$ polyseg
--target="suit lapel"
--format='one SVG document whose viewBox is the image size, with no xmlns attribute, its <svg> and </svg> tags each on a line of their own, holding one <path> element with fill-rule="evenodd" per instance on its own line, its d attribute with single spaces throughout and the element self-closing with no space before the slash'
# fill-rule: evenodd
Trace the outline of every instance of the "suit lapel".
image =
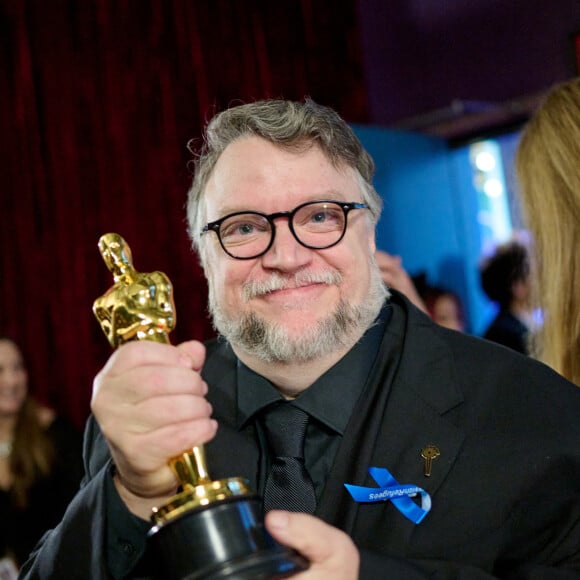
<svg viewBox="0 0 580 580">
<path fill-rule="evenodd" d="M 381 533 L 381 539 L 402 554 L 416 526 L 399 512 L 391 502 L 386 502 L 381 510 L 370 504 L 356 504 L 344 487 L 344 483 L 373 487 L 378 486 L 368 473 L 368 467 L 386 467 L 400 484 L 416 484 L 429 493 L 435 503 L 437 491 L 456 459 L 465 435 L 445 417 L 446 413 L 462 403 L 462 396 L 455 381 L 453 363 L 445 344 L 433 330 L 433 323 L 395 295 L 393 316 L 384 336 L 381 352 L 348 426 L 316 514 L 330 523 L 343 529 L 363 545 L 373 544 L 373 534 Z M 436 445 L 441 455 L 432 462 L 431 477 L 424 476 L 425 461 L 420 454 L 427 445 Z"/>
</svg>

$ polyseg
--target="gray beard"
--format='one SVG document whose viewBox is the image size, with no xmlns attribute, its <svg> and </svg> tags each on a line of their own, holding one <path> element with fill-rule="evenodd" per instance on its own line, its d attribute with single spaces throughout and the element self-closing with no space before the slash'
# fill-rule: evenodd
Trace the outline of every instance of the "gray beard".
<svg viewBox="0 0 580 580">
<path fill-rule="evenodd" d="M 372 324 L 378 315 L 389 293 L 382 281 L 378 267 L 372 266 L 371 271 L 371 281 L 367 298 L 359 305 L 353 305 L 342 299 L 334 311 L 298 337 L 291 337 L 285 328 L 277 324 L 267 321 L 253 313 L 245 313 L 236 317 L 228 315 L 218 303 L 211 282 L 209 290 L 209 307 L 216 330 L 234 346 L 257 358 L 266 362 L 286 363 L 307 362 L 325 356 L 354 344 Z M 265 283 L 258 286 L 251 284 L 243 290 L 246 300 L 261 293 L 284 287 L 287 281 L 278 276 L 273 276 Z M 326 282 L 340 284 L 343 277 L 339 274 L 326 274 Z M 296 278 L 296 283 L 306 279 L 298 274 Z M 308 281 L 313 279 L 307 276 Z"/>
</svg>

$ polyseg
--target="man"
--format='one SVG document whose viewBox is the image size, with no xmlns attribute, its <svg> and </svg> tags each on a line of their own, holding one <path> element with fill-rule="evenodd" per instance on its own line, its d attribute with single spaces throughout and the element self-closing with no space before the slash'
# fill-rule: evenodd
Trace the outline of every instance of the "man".
<svg viewBox="0 0 580 580">
<path fill-rule="evenodd" d="M 23 570 L 23 578 L 97 577 L 132 578 L 148 576 L 144 537 L 151 508 L 167 501 L 177 486 L 165 459 L 206 442 L 210 474 L 216 478 L 244 475 L 260 493 L 268 495 L 270 468 L 276 464 L 266 432 L 269 409 L 286 405 L 297 407 L 309 416 L 303 458 L 314 487 L 314 515 L 274 510 L 266 515 L 267 529 L 281 543 L 299 550 L 312 563 L 300 578 L 580 578 L 580 391 L 543 365 L 489 343 L 438 326 L 394 290 L 389 298 L 375 261 L 375 227 L 382 203 L 372 186 L 373 163 L 350 129 L 333 111 L 307 100 L 304 104 L 272 100 L 235 107 L 215 117 L 208 127 L 206 144 L 198 160 L 188 205 L 190 231 L 208 280 L 210 311 L 222 339 L 206 347 L 195 341 L 175 346 L 143 342 L 126 344 L 116 351 L 95 380 L 92 407 L 95 420 L 88 424 L 85 452 L 87 480 L 56 531 L 49 534 Z"/>
</svg>

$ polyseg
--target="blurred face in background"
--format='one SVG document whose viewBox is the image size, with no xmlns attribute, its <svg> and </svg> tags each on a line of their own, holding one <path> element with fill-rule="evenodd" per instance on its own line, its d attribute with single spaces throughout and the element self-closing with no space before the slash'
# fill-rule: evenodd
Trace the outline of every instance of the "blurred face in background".
<svg viewBox="0 0 580 580">
<path fill-rule="evenodd" d="M 28 377 L 20 350 L 11 340 L 5 339 L 0 339 L 0 418 L 16 415 L 19 411 L 26 397 L 28 388 Z"/>
<path fill-rule="evenodd" d="M 431 314 L 434 321 L 438 324 L 447 328 L 463 332 L 465 329 L 463 318 L 456 300 L 455 300 L 453 296 L 444 294 L 444 295 L 439 296 L 433 304 Z"/>
</svg>

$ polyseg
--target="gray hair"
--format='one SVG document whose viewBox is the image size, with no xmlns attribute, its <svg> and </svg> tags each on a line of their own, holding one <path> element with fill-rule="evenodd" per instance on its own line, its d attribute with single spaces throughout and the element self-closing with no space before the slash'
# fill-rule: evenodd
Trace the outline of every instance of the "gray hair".
<svg viewBox="0 0 580 580">
<path fill-rule="evenodd" d="M 258 136 L 285 150 L 299 152 L 305 151 L 313 145 L 318 146 L 335 168 L 349 167 L 353 169 L 358 180 L 364 202 L 369 206 L 373 224 L 378 222 L 382 208 L 382 201 L 372 184 L 375 167 L 372 158 L 364 148 L 349 125 L 332 109 L 318 104 L 307 98 L 303 103 L 283 100 L 267 100 L 236 106 L 217 114 L 209 123 L 206 129 L 205 141 L 199 153 L 194 160 L 194 178 L 188 194 L 187 209 L 188 231 L 195 249 L 200 250 L 201 233 L 206 217 L 201 203 L 206 185 L 219 158 L 227 146 L 244 137 Z"/>
</svg>

